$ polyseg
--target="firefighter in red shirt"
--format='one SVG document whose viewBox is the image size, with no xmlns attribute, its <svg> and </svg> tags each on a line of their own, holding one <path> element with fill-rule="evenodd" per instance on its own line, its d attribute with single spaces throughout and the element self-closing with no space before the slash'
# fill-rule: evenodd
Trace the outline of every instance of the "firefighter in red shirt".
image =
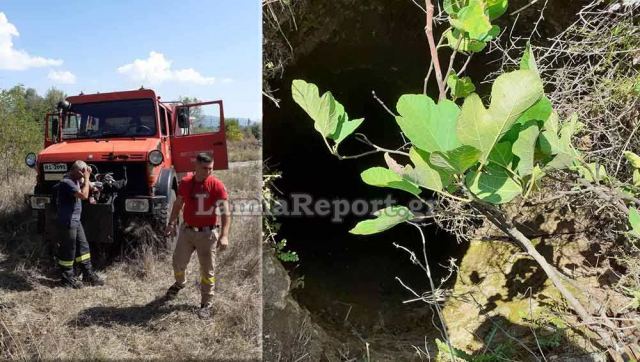
<svg viewBox="0 0 640 362">
<path fill-rule="evenodd" d="M 166 231 L 167 235 L 175 234 L 177 221 L 180 211 L 184 208 L 183 216 L 184 222 L 180 230 L 173 256 L 173 266 L 175 278 L 175 283 L 167 290 L 166 299 L 174 299 L 178 293 L 186 284 L 186 277 L 185 272 L 193 251 L 197 252 L 200 268 L 201 305 L 198 314 L 201 318 L 210 318 L 213 287 L 215 282 L 214 271 L 217 251 L 223 251 L 228 245 L 228 236 L 230 225 L 230 217 L 227 191 L 223 183 L 212 174 L 213 166 L 213 161 L 211 157 L 203 152 L 196 156 L 195 172 L 184 177 L 179 184 L 177 197 L 174 203 Z M 216 208 L 220 208 L 221 214 L 221 226 L 217 226 L 217 217 Z"/>
</svg>

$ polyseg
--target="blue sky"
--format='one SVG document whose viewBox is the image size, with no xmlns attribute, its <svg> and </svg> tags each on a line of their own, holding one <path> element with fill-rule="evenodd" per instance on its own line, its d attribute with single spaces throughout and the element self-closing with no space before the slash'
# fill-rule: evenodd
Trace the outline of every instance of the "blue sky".
<svg viewBox="0 0 640 362">
<path fill-rule="evenodd" d="M 40 95 L 53 86 L 69 94 L 103 92 L 138 88 L 142 85 L 155 90 L 163 100 L 174 100 L 181 96 L 194 96 L 204 100 L 224 99 L 226 117 L 246 117 L 256 120 L 261 118 L 261 12 L 259 0 L 138 0 L 134 1 L 116 0 L 103 1 L 93 0 L 38 1 L 32 0 L 3 0 L 0 4 L 0 88 L 9 88 L 17 84 L 35 88 Z"/>
</svg>

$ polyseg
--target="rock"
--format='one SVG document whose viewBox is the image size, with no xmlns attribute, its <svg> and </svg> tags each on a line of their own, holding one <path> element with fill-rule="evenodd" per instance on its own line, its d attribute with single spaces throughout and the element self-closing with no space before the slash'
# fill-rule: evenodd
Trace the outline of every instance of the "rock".
<svg viewBox="0 0 640 362">
<path fill-rule="evenodd" d="M 274 255 L 271 248 L 264 246 L 263 255 L 263 359 L 269 361 L 305 361 L 340 360 L 332 346 L 339 346 L 339 343 L 327 335 L 325 331 L 311 320 L 310 313 L 299 305 L 289 294 L 290 279 L 286 271 Z"/>
<path fill-rule="evenodd" d="M 577 356 L 587 355 L 591 352 L 582 348 L 586 342 L 581 337 L 567 328 L 564 320 L 553 313 L 551 306 L 564 304 L 559 293 L 538 265 L 516 246 L 506 241 L 485 241 L 475 240 L 470 242 L 470 246 L 461 262 L 452 295 L 444 305 L 443 313 L 448 329 L 451 342 L 457 348 L 472 355 L 488 353 L 499 346 L 509 346 L 513 354 L 510 358 L 532 358 L 531 353 L 521 346 L 526 345 L 539 356 L 537 344 L 540 339 L 547 343 L 547 351 L 553 350 L 555 354 Z M 553 248 L 539 240 L 534 240 L 537 249 L 548 260 L 553 260 Z"/>
</svg>

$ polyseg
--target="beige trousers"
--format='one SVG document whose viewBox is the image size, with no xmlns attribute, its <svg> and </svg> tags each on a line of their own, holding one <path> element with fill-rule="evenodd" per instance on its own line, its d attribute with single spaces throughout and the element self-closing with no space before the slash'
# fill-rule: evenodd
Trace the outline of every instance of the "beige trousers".
<svg viewBox="0 0 640 362">
<path fill-rule="evenodd" d="M 200 268 L 201 303 L 205 305 L 210 305 L 214 291 L 213 290 L 215 280 L 214 273 L 216 252 L 216 248 L 218 237 L 218 233 L 217 229 L 213 231 L 196 231 L 183 227 L 180 230 L 173 256 L 173 266 L 176 283 L 186 286 L 186 277 L 185 272 L 194 250 L 197 252 Z"/>
</svg>

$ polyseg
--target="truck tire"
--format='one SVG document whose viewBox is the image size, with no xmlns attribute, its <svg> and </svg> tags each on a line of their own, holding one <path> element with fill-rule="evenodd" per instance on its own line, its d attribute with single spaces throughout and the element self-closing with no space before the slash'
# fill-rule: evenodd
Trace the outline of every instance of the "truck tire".
<svg viewBox="0 0 640 362">
<path fill-rule="evenodd" d="M 159 234 L 160 239 L 165 241 L 164 243 L 158 246 L 164 249 L 168 249 L 172 248 L 175 243 L 177 239 L 177 234 L 170 237 L 165 236 L 164 233 L 169 221 L 174 203 L 176 198 L 176 193 L 174 189 L 170 189 L 167 196 L 167 203 L 160 209 L 156 218 L 156 229 Z"/>
</svg>

